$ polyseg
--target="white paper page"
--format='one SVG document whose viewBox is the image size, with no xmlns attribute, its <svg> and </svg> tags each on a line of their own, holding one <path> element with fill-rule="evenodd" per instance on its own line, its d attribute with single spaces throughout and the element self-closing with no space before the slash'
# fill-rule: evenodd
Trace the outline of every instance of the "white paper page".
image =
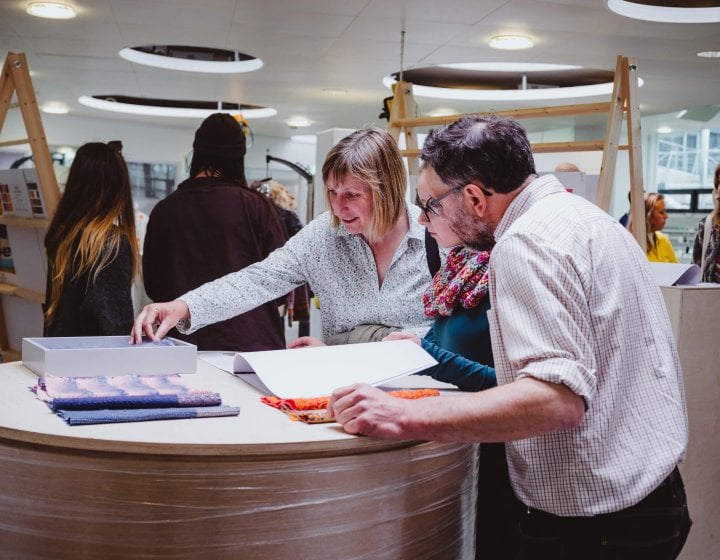
<svg viewBox="0 0 720 560">
<path fill-rule="evenodd" d="M 226 372 L 234 375 L 238 378 L 259 390 L 264 395 L 270 395 L 271 391 L 267 388 L 255 373 L 234 373 L 234 360 L 236 352 L 208 351 L 198 351 L 198 358 L 209 363 L 215 367 Z"/>
<path fill-rule="evenodd" d="M 252 368 L 266 387 L 275 395 L 282 398 L 310 398 L 330 395 L 335 388 L 359 382 L 375 385 L 423 370 L 438 363 L 424 349 L 409 340 L 392 341 L 307 348 L 239 353 L 235 361 L 235 371 Z"/>
<path fill-rule="evenodd" d="M 701 268 L 694 264 L 667 263 L 649 262 L 650 270 L 658 285 L 663 286 L 683 285 L 687 286 L 699 284 L 701 276 Z"/>
</svg>

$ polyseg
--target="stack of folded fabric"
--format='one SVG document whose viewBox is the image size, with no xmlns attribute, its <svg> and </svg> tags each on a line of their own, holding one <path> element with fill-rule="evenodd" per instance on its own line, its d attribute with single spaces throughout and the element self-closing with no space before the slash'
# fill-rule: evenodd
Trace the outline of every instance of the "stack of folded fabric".
<svg viewBox="0 0 720 560">
<path fill-rule="evenodd" d="M 260 398 L 262 402 L 287 414 L 290 419 L 294 421 L 299 421 L 311 424 L 334 422 L 334 418 L 330 417 L 327 413 L 327 408 L 329 401 L 329 397 L 306 398 L 281 398 L 274 396 L 265 396 Z M 436 389 L 408 389 L 404 390 L 398 390 L 388 391 L 388 395 L 398 398 L 410 399 L 414 399 L 439 396 L 440 392 Z"/>
<path fill-rule="evenodd" d="M 208 390 L 192 389 L 177 375 L 128 375 L 109 377 L 58 377 L 49 375 L 39 378 L 37 385 L 31 388 L 38 398 L 46 403 L 53 411 L 70 425 L 82 425 L 170 419 L 198 418 L 239 415 L 240 408 L 223 405 L 219 394 Z"/>
</svg>

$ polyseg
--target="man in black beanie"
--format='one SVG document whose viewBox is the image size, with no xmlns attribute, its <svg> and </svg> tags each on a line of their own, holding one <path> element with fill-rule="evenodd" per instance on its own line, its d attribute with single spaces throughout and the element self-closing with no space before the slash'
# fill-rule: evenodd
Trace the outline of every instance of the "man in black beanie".
<svg viewBox="0 0 720 560">
<path fill-rule="evenodd" d="M 246 152 L 246 139 L 242 126 L 230 114 L 216 113 L 206 118 L 195 133 L 189 179 L 180 184 L 177 190 L 156 205 L 151 213 L 145 238 L 143 256 L 143 278 L 146 292 L 153 301 L 170 301 L 188 291 L 228 273 L 237 271 L 263 259 L 287 240 L 287 232 L 276 210 L 265 196 L 248 188 L 244 170 L 244 156 Z M 285 348 L 284 327 L 274 300 L 232 319 L 208 326 L 190 335 L 183 335 L 174 329 L 169 335 L 197 345 L 199 350 L 255 351 Z"/>
</svg>

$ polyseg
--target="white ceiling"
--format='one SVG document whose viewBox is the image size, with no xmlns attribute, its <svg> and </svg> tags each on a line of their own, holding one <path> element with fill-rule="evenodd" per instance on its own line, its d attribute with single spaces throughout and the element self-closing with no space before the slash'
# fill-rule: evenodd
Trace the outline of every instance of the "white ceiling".
<svg viewBox="0 0 720 560">
<path fill-rule="evenodd" d="M 310 133 L 334 127 L 354 128 L 366 125 L 388 126 L 379 116 L 383 98 L 390 94 L 380 80 L 401 67 L 400 30 L 405 29 L 404 68 L 440 63 L 510 61 L 570 64 L 614 71 L 617 54 L 636 57 L 644 86 L 639 90 L 642 115 L 720 104 L 720 59 L 699 59 L 695 52 L 720 49 L 720 24 L 669 24 L 642 22 L 610 13 L 603 0 L 87 0 L 68 0 L 79 12 L 75 20 L 45 20 L 24 13 L 29 0 L 0 0 L 0 51 L 26 52 L 39 104 L 54 100 L 67 103 L 72 114 L 129 121 L 170 123 L 166 120 L 117 115 L 83 107 L 77 101 L 78 96 L 104 94 L 237 102 L 272 106 L 279 112 L 275 117 L 250 121 L 255 134 L 286 137 L 298 133 Z M 121 48 L 153 43 L 215 47 L 244 52 L 262 59 L 266 65 L 259 71 L 231 76 L 176 72 L 136 65 L 116 55 Z M 503 32 L 525 33 L 533 39 L 536 47 L 525 51 L 496 51 L 487 46 L 490 36 Z M 418 99 L 423 113 L 442 106 L 460 111 L 506 109 L 499 103 L 475 104 Z M 302 114 L 313 123 L 306 129 L 290 129 L 285 120 Z M 345 95 L 333 95 L 328 89 L 346 90 Z"/>
</svg>

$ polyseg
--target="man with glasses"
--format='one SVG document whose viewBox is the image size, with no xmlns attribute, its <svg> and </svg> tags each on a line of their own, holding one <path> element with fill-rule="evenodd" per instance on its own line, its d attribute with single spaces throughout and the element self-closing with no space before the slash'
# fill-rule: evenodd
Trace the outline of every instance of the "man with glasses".
<svg viewBox="0 0 720 560">
<path fill-rule="evenodd" d="M 683 485 L 677 466 L 684 457 L 687 443 L 687 417 L 679 359 L 661 293 L 648 271 L 645 255 L 626 230 L 594 205 L 567 192 L 552 174 L 538 179 L 525 129 L 508 118 L 471 116 L 431 133 L 424 144 L 419 182 L 430 195 L 422 209 L 427 214 L 442 214 L 465 245 L 482 251 L 494 245 L 489 271 L 491 332 L 498 387 L 470 395 L 407 402 L 395 399 L 368 385 L 355 385 L 334 391 L 328 409 L 348 432 L 390 439 L 422 439 L 446 441 L 506 442 L 510 476 L 516 495 L 527 507 L 520 523 L 522 559 L 676 559 L 691 527 Z"/>
</svg>

